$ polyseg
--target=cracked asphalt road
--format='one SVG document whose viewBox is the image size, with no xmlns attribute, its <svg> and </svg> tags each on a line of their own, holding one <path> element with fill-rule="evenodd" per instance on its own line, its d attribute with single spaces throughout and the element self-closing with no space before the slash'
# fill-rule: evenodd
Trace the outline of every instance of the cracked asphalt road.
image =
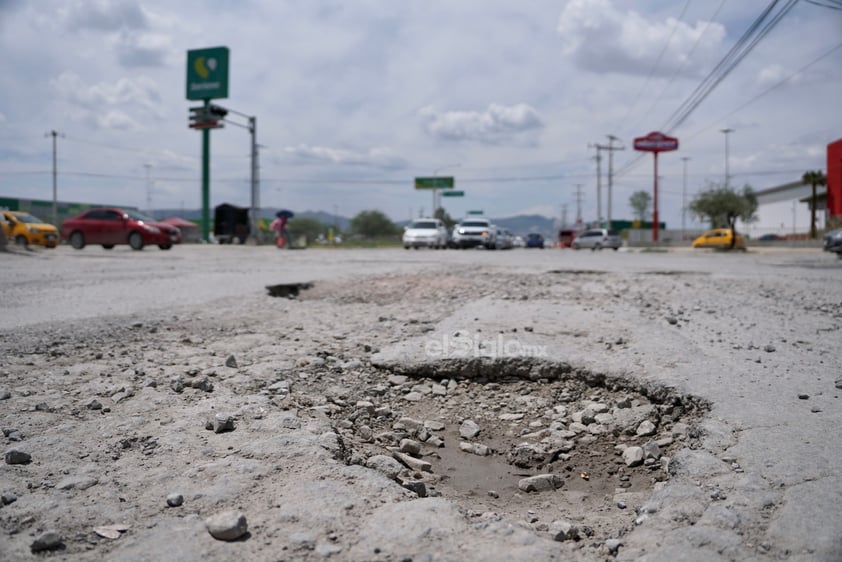
<svg viewBox="0 0 842 562">
<path fill-rule="evenodd" d="M 842 417 L 839 400 L 842 383 L 842 260 L 816 250 L 766 250 L 735 254 L 683 251 L 598 253 L 549 250 L 482 251 L 312 250 L 281 252 L 269 247 L 179 246 L 168 252 L 61 248 L 2 255 L 0 334 L 0 389 L 13 391 L 39 384 L 11 376 L 18 359 L 38 337 L 114 327 L 144 324 L 174 315 L 196 322 L 196 336 L 186 324 L 183 336 L 206 338 L 224 355 L 226 340 L 234 353 L 249 353 L 235 337 L 213 336 L 208 326 L 224 317 L 224 327 L 240 334 L 268 326 L 259 316 L 272 314 L 278 304 L 265 294 L 268 284 L 314 282 L 313 295 L 282 311 L 304 336 L 316 339 L 321 322 L 357 310 L 340 334 L 343 339 L 378 342 L 370 362 L 382 367 L 429 364 L 429 343 L 479 323 L 490 333 L 516 332 L 523 343 L 546 350 L 546 360 L 670 389 L 706 400 L 712 409 L 699 426 L 701 448 L 676 453 L 672 478 L 657 487 L 631 518 L 617 560 L 842 560 L 842 451 L 836 438 Z M 499 545 L 475 526 L 459 527 L 460 531 L 429 539 L 414 535 L 417 557 L 427 552 L 430 560 L 516 558 L 531 541 L 519 533 L 510 553 L 483 550 L 479 544 Z M 409 524 L 392 510 L 415 503 L 389 491 L 394 505 L 374 511 L 358 510 L 358 525 L 380 541 L 393 540 Z M 411 324 L 382 341 L 374 340 L 382 327 L 369 321 L 378 311 L 428 319 L 422 332 Z M 605 560 L 608 551 L 594 544 L 575 549 L 541 542 L 540 555 Z M 6 545 L 21 551 L 21 528 L 14 523 L 18 501 L 0 509 Z M 411 512 L 410 521 L 435 525 L 434 512 L 457 527 L 461 517 L 436 503 L 427 512 Z M 364 538 L 329 556 L 359 560 L 367 543 Z M 424 278 L 450 279 L 452 289 L 423 293 Z M 233 551 L 210 550 L 186 550 L 220 561 Z M 131 548 L 115 546 L 112 559 L 131 559 Z M 30 508 L 37 521 L 52 504 L 45 501 Z M 363 486 L 358 493 L 374 500 L 386 492 Z M 155 529 L 141 536 L 147 541 L 173 537 Z M 269 553 L 250 544 L 250 555 L 269 560 Z M 288 497 L 311 500 L 305 493 L 286 490 Z M 18 468 L 3 465 L 8 477 Z"/>
</svg>

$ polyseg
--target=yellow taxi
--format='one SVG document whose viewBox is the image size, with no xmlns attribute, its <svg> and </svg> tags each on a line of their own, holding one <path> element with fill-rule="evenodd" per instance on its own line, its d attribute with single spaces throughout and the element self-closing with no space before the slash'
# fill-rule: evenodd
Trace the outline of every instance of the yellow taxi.
<svg viewBox="0 0 842 562">
<path fill-rule="evenodd" d="M 29 213 L 17 211 L 0 211 L 0 222 L 7 239 L 23 246 L 32 245 L 38 245 L 50 248 L 55 248 L 60 240 L 57 228 L 53 225 L 45 222 Z"/>
<path fill-rule="evenodd" d="M 692 248 L 712 248 L 727 249 L 731 248 L 732 236 L 732 231 L 728 228 L 719 228 L 710 230 L 706 232 L 694 240 L 692 244 Z M 746 250 L 746 245 L 744 237 L 737 233 L 734 249 Z"/>
</svg>

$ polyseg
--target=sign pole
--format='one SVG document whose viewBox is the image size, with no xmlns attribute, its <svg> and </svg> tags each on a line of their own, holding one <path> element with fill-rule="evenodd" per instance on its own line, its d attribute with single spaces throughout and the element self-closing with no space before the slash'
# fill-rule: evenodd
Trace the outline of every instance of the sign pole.
<svg viewBox="0 0 842 562">
<path fill-rule="evenodd" d="M 654 180 L 653 213 L 653 242 L 658 242 L 659 227 L 658 202 L 658 151 L 653 152 L 654 164 Z"/>
<path fill-rule="evenodd" d="M 210 242 L 210 164 L 210 129 L 205 127 L 202 131 L 202 237 L 204 242 Z M 204 106 L 206 115 L 210 104 L 210 99 L 204 99 Z"/>
</svg>

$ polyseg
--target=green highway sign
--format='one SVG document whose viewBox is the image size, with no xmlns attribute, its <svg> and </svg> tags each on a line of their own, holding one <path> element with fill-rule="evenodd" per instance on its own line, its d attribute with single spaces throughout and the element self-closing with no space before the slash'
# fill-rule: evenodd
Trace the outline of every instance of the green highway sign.
<svg viewBox="0 0 842 562">
<path fill-rule="evenodd" d="M 465 195 L 465 191 L 460 191 L 452 190 L 450 191 L 443 191 L 441 195 L 443 196 L 450 197 L 461 197 Z"/>
<path fill-rule="evenodd" d="M 229 50 L 226 46 L 192 50 L 187 52 L 186 96 L 188 100 L 197 100 L 228 98 Z"/>
<path fill-rule="evenodd" d="M 471 210 L 466 214 L 471 215 L 484 215 L 484 212 L 481 210 Z"/>
<path fill-rule="evenodd" d="M 452 189 L 454 186 L 454 177 L 417 177 L 414 181 L 415 189 Z"/>
</svg>

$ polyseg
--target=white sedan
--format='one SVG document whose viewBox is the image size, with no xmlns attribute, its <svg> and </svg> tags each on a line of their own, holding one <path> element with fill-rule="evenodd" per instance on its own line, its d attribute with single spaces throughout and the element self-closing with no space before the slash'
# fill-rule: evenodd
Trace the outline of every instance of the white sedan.
<svg viewBox="0 0 842 562">
<path fill-rule="evenodd" d="M 447 247 L 448 237 L 447 229 L 441 220 L 433 218 L 423 218 L 415 220 L 410 224 L 406 228 L 403 235 L 403 245 L 405 249 L 424 247 L 439 249 L 443 249 Z"/>
</svg>

